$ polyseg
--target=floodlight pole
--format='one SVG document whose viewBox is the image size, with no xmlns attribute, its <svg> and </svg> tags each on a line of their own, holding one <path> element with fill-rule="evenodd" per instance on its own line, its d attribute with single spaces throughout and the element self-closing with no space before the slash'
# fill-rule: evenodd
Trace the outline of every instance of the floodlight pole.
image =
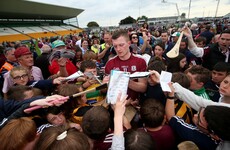
<svg viewBox="0 0 230 150">
<path fill-rule="evenodd" d="M 176 6 L 178 17 L 179 19 L 180 15 L 179 9 L 177 3 L 169 2 L 168 2 L 164 0 L 162 0 L 162 3 L 175 4 Z"/>
<path fill-rule="evenodd" d="M 79 26 L 78 19 L 76 15 L 76 24 L 78 28 Z"/>
<path fill-rule="evenodd" d="M 190 0 L 189 5 L 188 18 L 189 20 L 190 16 L 190 12 L 191 4 L 191 0 Z"/>
<path fill-rule="evenodd" d="M 220 0 L 216 0 L 218 1 L 216 10 L 215 15 L 215 19 L 217 16 L 218 9 L 220 1 Z"/>
</svg>

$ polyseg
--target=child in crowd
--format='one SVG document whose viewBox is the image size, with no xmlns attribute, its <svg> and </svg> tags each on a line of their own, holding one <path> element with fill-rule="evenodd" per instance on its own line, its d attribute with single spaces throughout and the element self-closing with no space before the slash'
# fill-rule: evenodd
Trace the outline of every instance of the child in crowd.
<svg viewBox="0 0 230 150">
<path fill-rule="evenodd" d="M 230 71 L 230 67 L 229 63 L 223 62 L 218 62 L 213 68 L 211 75 L 211 79 L 208 80 L 208 82 L 206 82 L 204 86 L 206 91 L 206 92 L 212 101 L 217 102 L 218 102 L 220 97 L 219 88 L 220 84 L 224 79 Z"/>
<path fill-rule="evenodd" d="M 191 67 L 185 71 L 186 75 L 189 77 L 190 81 L 190 85 L 189 89 L 193 91 L 196 95 L 200 96 L 206 99 L 210 99 L 204 87 L 205 83 L 207 83 L 211 76 L 211 72 L 207 69 L 199 65 L 196 65 Z"/>
<path fill-rule="evenodd" d="M 178 150 L 199 150 L 199 149 L 195 143 L 191 141 L 185 141 L 181 142 L 180 144 L 178 144 L 177 148 L 178 146 Z"/>
<path fill-rule="evenodd" d="M 184 54 L 180 53 L 179 54 L 176 58 L 169 58 L 167 67 L 167 71 L 172 73 L 177 72 L 184 72 L 188 67 L 186 57 Z"/>
<path fill-rule="evenodd" d="M 87 81 L 82 84 L 83 88 L 85 88 L 87 90 L 97 87 L 101 85 L 101 81 L 98 79 L 97 74 L 97 70 L 95 62 L 91 60 L 86 60 L 81 63 L 81 65 L 80 70 L 88 77 Z M 106 94 L 101 91 L 102 90 L 96 90 L 95 92 L 91 92 L 86 94 L 87 103 L 89 104 L 93 104 L 97 102 L 99 102 L 105 99 Z"/>
<path fill-rule="evenodd" d="M 167 150 L 175 148 L 175 136 L 173 131 L 170 126 L 165 124 L 166 120 L 165 111 L 164 106 L 157 100 L 151 99 L 147 99 L 141 106 L 140 111 L 140 115 L 141 119 L 143 122 L 143 130 L 151 135 L 155 142 L 158 150 Z M 167 141 L 167 144 L 165 144 L 165 141 Z"/>
<path fill-rule="evenodd" d="M 92 108 L 92 106 L 88 106 L 86 103 L 87 101 L 86 96 L 87 95 L 83 94 L 79 96 L 74 98 L 72 97 L 69 99 L 67 103 L 66 103 L 62 106 L 65 113 L 65 118 L 75 123 L 77 123 L 81 124 L 82 120 L 82 116 L 86 113 L 85 112 Z M 58 89 L 58 94 L 59 94 L 63 96 L 72 96 L 72 95 L 77 93 L 82 92 L 82 88 L 78 85 L 74 84 L 62 84 L 64 85 L 60 85 Z"/>
<path fill-rule="evenodd" d="M 111 147 L 112 141 L 112 137 L 113 135 L 114 134 L 109 131 L 110 125 L 110 115 L 107 109 L 102 106 L 95 106 L 86 112 L 83 117 L 82 123 L 81 125 L 84 133 L 93 141 L 94 145 L 94 149 L 107 150 Z"/>
<path fill-rule="evenodd" d="M 128 150 L 157 150 L 155 141 L 153 139 L 149 134 L 143 131 L 139 130 L 136 130 L 131 129 L 127 130 L 124 134 L 125 140 L 125 149 Z"/>
<path fill-rule="evenodd" d="M 152 77 L 151 73 L 148 79 L 147 88 L 146 92 L 141 94 L 141 99 L 140 104 L 142 104 L 145 100 L 149 98 L 153 98 L 160 101 L 164 106 L 166 102 L 166 98 L 165 95 L 162 90 L 160 84 L 156 83 L 152 80 L 151 79 L 151 75 Z M 150 64 L 148 66 L 147 70 L 149 71 L 154 70 L 158 72 L 159 73 L 166 70 L 166 66 L 165 65 L 162 61 L 158 60 L 154 60 L 156 61 L 150 62 Z"/>
<path fill-rule="evenodd" d="M 85 134 L 80 132 L 74 128 L 56 127 L 49 127 L 42 132 L 39 139 L 38 140 L 35 147 L 35 150 L 46 150 L 50 149 L 61 150 L 65 149 L 72 150 L 90 150 L 90 144 L 86 135 Z"/>
<path fill-rule="evenodd" d="M 15 149 L 20 150 L 31 150 L 35 148 L 35 144 L 38 138 L 36 126 L 34 121 L 29 118 L 25 117 L 21 117 L 21 118 L 10 120 L 0 131 L 0 135 L 1 133 L 0 140 L 1 141 L 0 148 L 2 150 L 11 150 Z"/>
<path fill-rule="evenodd" d="M 43 117 L 51 124 L 55 126 L 64 126 L 72 128 L 75 128 L 79 130 L 80 131 L 82 130 L 80 125 L 69 121 L 69 120 L 66 119 L 65 114 L 65 109 L 64 111 L 62 107 L 52 106 L 54 107 L 45 108 L 47 109 L 42 110 L 43 114 Z"/>
<path fill-rule="evenodd" d="M 55 78 L 54 80 L 50 79 L 44 80 L 35 81 L 31 81 L 29 80 L 30 76 L 30 75 L 27 70 L 27 69 L 23 68 L 25 67 L 19 66 L 14 67 L 10 72 L 10 75 L 13 80 L 14 84 L 17 85 L 27 85 L 29 86 L 38 88 L 42 90 L 46 90 L 54 88 L 54 85 L 57 84 L 61 84 L 61 81 L 65 79 L 64 77 Z"/>
<path fill-rule="evenodd" d="M 20 85 L 11 87 L 10 88 L 7 94 L 8 99 L 12 99 L 13 101 L 13 99 L 18 101 L 27 99 L 38 96 L 42 96 L 43 94 L 41 90 L 40 89 L 27 86 L 23 85 Z"/>
</svg>

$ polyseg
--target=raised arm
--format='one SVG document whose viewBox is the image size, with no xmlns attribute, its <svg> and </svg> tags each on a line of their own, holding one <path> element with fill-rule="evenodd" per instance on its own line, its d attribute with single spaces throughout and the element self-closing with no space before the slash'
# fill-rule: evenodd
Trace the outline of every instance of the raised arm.
<svg viewBox="0 0 230 150">
<path fill-rule="evenodd" d="M 191 30 L 187 27 L 184 27 L 183 31 L 185 36 L 187 37 L 188 41 L 188 48 L 191 52 L 193 54 L 197 57 L 203 57 L 204 53 L 204 49 L 202 48 L 197 47 L 197 46 L 194 41 L 193 39 Z"/>
<path fill-rule="evenodd" d="M 179 99 L 185 102 L 190 106 L 197 111 L 198 111 L 200 107 L 205 107 L 209 105 L 218 105 L 230 107 L 230 104 L 223 103 L 219 103 L 211 101 L 212 100 L 205 99 L 202 97 L 196 95 L 191 91 L 187 89 L 182 87 L 180 84 L 176 83 L 174 83 L 173 86 L 175 90 L 175 96 Z"/>
<path fill-rule="evenodd" d="M 171 87 L 171 92 L 168 93 L 167 98 L 165 109 L 165 110 L 167 121 L 171 121 L 170 120 L 174 115 L 175 117 L 175 110 L 174 105 L 175 97 L 174 93 L 175 95 L 174 91 L 174 87 L 173 89 L 172 83 L 169 83 L 170 89 Z"/>
<path fill-rule="evenodd" d="M 119 94 L 117 100 L 116 105 L 115 103 L 114 114 L 114 134 L 113 138 L 112 145 L 111 149 L 114 150 L 124 150 L 124 144 L 123 127 L 123 117 L 125 112 L 126 106 L 125 107 L 126 102 L 126 98 L 128 97 L 122 98 L 121 99 L 121 94 Z"/>
</svg>

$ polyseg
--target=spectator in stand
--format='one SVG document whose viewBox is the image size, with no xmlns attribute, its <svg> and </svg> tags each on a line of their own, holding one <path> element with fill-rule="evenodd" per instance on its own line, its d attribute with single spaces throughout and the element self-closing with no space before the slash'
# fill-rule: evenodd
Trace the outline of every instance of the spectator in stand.
<svg viewBox="0 0 230 150">
<path fill-rule="evenodd" d="M 33 67 L 34 63 L 32 52 L 25 46 L 24 46 L 17 48 L 14 53 L 17 60 L 20 66 L 21 66 L 27 69 L 30 75 L 30 80 L 36 80 L 34 81 L 42 80 L 43 78 L 41 70 L 38 67 L 34 66 Z M 4 94 L 4 98 L 7 99 L 6 94 L 11 86 L 13 85 L 13 80 L 10 76 L 10 74 L 8 71 L 4 76 L 4 82 L 2 91 Z"/>
<path fill-rule="evenodd" d="M 202 65 L 206 68 L 210 70 L 212 70 L 214 66 L 217 62 L 226 62 L 230 63 L 230 59 L 229 55 L 230 55 L 229 49 L 230 43 L 230 30 L 226 30 L 221 33 L 218 43 L 212 44 L 210 46 L 203 48 L 198 48 L 194 42 L 193 40 L 191 31 L 186 27 L 185 29 L 184 27 L 184 35 L 187 36 L 188 40 L 188 47 L 192 54 L 193 53 L 196 57 L 200 57 L 204 60 L 203 61 Z"/>
<path fill-rule="evenodd" d="M 35 62 L 35 66 L 39 67 L 41 69 L 43 77 L 45 78 L 43 79 L 49 79 L 47 78 L 51 76 L 51 75 L 48 68 L 49 66 L 49 62 L 48 57 L 51 52 L 51 47 L 48 45 L 44 44 L 41 49 L 42 53 L 41 55 L 36 58 Z"/>
</svg>

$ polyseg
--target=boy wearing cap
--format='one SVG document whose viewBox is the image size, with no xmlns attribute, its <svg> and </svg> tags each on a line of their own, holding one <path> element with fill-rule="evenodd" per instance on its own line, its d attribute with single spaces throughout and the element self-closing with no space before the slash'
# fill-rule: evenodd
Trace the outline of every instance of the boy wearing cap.
<svg viewBox="0 0 230 150">
<path fill-rule="evenodd" d="M 176 43 L 180 35 L 180 32 L 174 32 L 172 35 L 174 45 Z"/>
<path fill-rule="evenodd" d="M 31 51 L 26 46 L 22 46 L 18 48 L 17 48 L 14 53 L 15 57 L 17 60 L 19 64 L 19 65 L 24 67 L 28 70 L 31 75 L 31 79 L 29 80 L 37 80 L 35 81 L 42 80 L 43 78 L 42 73 L 39 67 L 33 66 L 34 64 L 33 55 Z M 4 76 L 4 82 L 2 92 L 4 93 L 4 97 L 6 100 L 6 94 L 11 86 L 13 85 L 13 81 L 8 71 Z"/>
</svg>

